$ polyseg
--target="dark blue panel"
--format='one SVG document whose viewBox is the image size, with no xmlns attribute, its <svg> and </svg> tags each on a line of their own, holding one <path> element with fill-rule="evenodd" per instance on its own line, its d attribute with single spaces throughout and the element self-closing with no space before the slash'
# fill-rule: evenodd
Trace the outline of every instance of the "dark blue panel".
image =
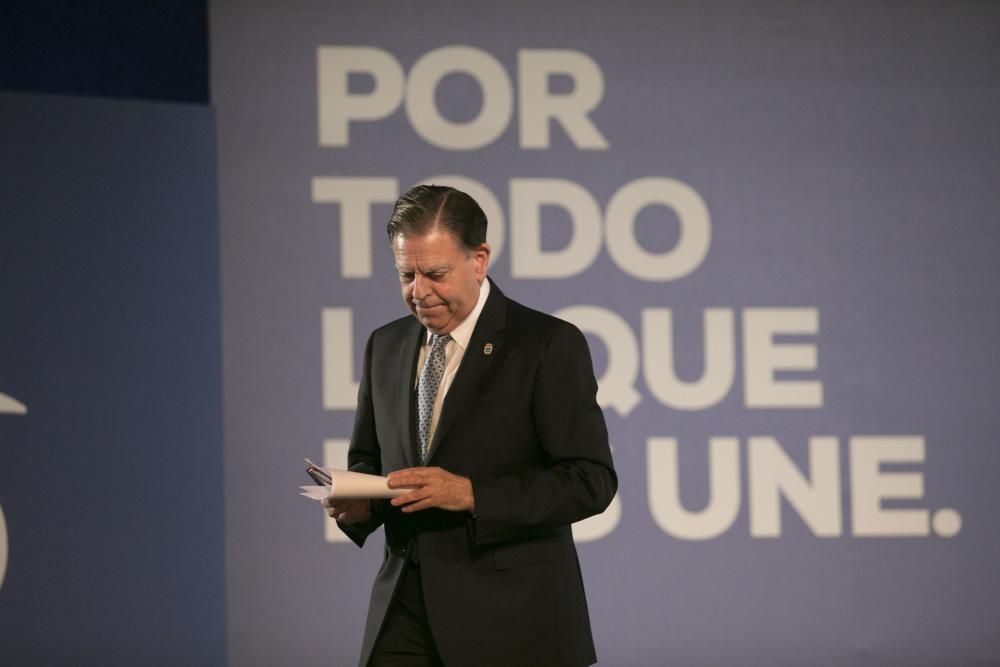
<svg viewBox="0 0 1000 667">
<path fill-rule="evenodd" d="M 0 273 L 0 392 L 26 405 L 25 415 L 0 414 L 0 501 L 9 533 L 9 564 L 0 591 L 0 662 L 7 664 L 222 664 L 225 660 L 218 244 L 212 112 L 207 107 L 0 94 L 0 199 L 3 203 Z"/>
<path fill-rule="evenodd" d="M 40 92 L 201 102 L 208 102 L 207 12 L 205 0 L 157 0 L 141 2 L 121 0 L 5 0 L 0 9 L 0 89 Z"/>
</svg>

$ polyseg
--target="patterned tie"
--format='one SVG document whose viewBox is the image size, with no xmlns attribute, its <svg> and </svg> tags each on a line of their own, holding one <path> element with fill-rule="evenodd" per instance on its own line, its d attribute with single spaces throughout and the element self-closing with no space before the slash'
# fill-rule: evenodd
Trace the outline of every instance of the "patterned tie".
<svg viewBox="0 0 1000 667">
<path fill-rule="evenodd" d="M 432 334 L 431 348 L 420 375 L 418 385 L 418 433 L 420 449 L 420 465 L 426 465 L 431 442 L 431 426 L 434 404 L 445 369 L 445 349 L 447 344 L 451 339 L 450 334 L 440 335 Z"/>
</svg>

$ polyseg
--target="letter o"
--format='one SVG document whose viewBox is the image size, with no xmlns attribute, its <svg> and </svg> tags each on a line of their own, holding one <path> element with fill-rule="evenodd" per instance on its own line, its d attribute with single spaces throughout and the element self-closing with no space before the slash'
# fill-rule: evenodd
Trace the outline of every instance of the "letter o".
<svg viewBox="0 0 1000 667">
<path fill-rule="evenodd" d="M 705 202 L 693 188 L 678 180 L 662 177 L 649 177 L 635 180 L 621 187 L 609 201 L 606 214 L 606 241 L 609 255 L 622 270 L 636 278 L 649 281 L 668 281 L 684 277 L 697 269 L 707 255 L 711 238 L 710 216 Z M 664 253 L 651 253 L 642 248 L 635 239 L 635 220 L 641 209 L 654 204 L 665 205 L 675 210 L 680 226 L 679 238 L 675 247 Z"/>
<path fill-rule="evenodd" d="M 450 46 L 432 50 L 420 58 L 411 69 L 406 87 L 405 107 L 412 126 L 425 141 L 440 148 L 451 150 L 472 150 L 481 148 L 498 139 L 509 123 L 513 108 L 513 91 L 511 82 L 502 64 L 489 53 L 472 47 Z M 476 80 L 483 93 L 482 107 L 475 118 L 465 123 L 454 123 L 441 116 L 435 102 L 435 92 L 442 78 L 450 73 L 466 73 Z"/>
</svg>

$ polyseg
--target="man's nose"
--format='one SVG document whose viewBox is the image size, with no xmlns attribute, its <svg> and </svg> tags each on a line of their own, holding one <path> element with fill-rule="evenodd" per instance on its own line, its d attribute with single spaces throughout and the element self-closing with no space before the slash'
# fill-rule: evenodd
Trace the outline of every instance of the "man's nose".
<svg viewBox="0 0 1000 667">
<path fill-rule="evenodd" d="M 430 292 L 427 279 L 423 277 L 419 274 L 415 274 L 413 281 L 412 292 L 412 299 L 415 301 L 422 301 Z"/>
</svg>

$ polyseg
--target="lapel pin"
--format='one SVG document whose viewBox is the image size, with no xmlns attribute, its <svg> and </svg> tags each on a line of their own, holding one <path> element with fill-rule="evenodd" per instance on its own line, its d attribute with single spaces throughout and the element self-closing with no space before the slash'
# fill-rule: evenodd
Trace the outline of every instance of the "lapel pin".
<svg viewBox="0 0 1000 667">
<path fill-rule="evenodd" d="M 486 356 L 492 354 L 494 347 L 495 346 L 491 343 L 488 342 L 484 345 L 483 352 Z"/>
</svg>

